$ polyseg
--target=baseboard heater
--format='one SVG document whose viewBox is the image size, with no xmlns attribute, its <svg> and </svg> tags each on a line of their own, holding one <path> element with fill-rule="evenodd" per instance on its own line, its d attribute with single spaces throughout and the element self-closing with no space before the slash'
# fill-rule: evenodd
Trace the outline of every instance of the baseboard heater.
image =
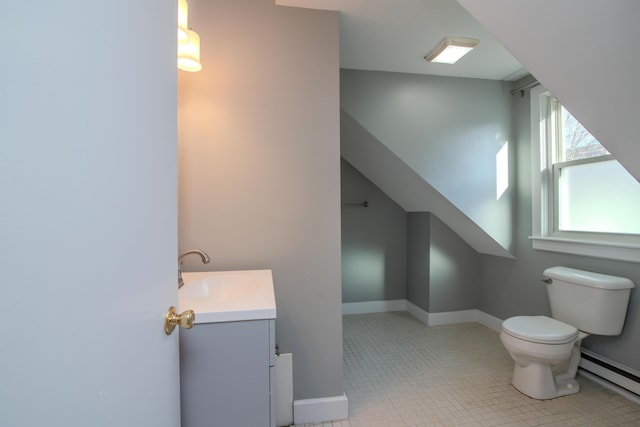
<svg viewBox="0 0 640 427">
<path fill-rule="evenodd" d="M 640 399 L 640 372 L 628 367 L 624 366 L 592 352 L 581 348 L 581 355 L 580 368 L 617 386 L 633 394 L 636 399 Z"/>
</svg>

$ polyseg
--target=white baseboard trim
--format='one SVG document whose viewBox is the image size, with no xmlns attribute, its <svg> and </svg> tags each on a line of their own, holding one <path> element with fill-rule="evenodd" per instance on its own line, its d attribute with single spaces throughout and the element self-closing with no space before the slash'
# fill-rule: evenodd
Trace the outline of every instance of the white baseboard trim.
<svg viewBox="0 0 640 427">
<path fill-rule="evenodd" d="M 407 300 L 406 300 L 406 311 L 426 325 L 429 325 L 429 313 L 426 311 Z"/>
<path fill-rule="evenodd" d="M 499 333 L 502 328 L 502 324 L 503 320 L 491 315 L 479 310 L 476 310 L 476 314 L 477 316 L 475 321 Z"/>
<path fill-rule="evenodd" d="M 343 314 L 359 314 L 383 312 L 396 311 L 406 311 L 425 324 L 431 326 L 444 325 L 471 322 L 477 322 L 497 332 L 501 331 L 502 321 L 503 320 L 476 309 L 437 313 L 430 313 L 407 300 L 391 300 L 389 301 L 374 301 L 350 303 L 342 303 L 342 310 Z"/>
<path fill-rule="evenodd" d="M 321 398 L 296 400 L 293 402 L 294 424 L 321 423 L 334 421 L 348 419 L 348 397 L 344 394 L 339 396 Z"/>
<path fill-rule="evenodd" d="M 387 301 L 372 301 L 348 303 L 342 303 L 342 311 L 343 315 L 356 314 L 360 314 L 395 311 L 407 311 L 407 300 L 389 300 Z"/>
</svg>

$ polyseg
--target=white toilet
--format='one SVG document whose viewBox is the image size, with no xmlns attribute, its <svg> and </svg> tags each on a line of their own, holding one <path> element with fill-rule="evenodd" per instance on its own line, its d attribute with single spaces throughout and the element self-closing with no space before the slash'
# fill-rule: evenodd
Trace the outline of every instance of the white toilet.
<svg viewBox="0 0 640 427">
<path fill-rule="evenodd" d="M 591 334 L 600 335 L 619 335 L 622 331 L 631 289 L 635 286 L 629 279 L 562 267 L 552 267 L 543 272 L 551 307 L 552 318 L 544 316 L 516 316 L 503 321 L 500 337 L 504 346 L 508 350 L 515 362 L 512 384 L 521 392 L 535 399 L 549 399 L 579 392 L 579 386 L 575 379 L 580 359 L 580 344 L 583 339 Z"/>
</svg>

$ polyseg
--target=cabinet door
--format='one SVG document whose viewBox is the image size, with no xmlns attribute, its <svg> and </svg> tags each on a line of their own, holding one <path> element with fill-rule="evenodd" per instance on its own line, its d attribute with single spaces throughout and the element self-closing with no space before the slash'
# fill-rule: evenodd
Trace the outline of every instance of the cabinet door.
<svg viewBox="0 0 640 427">
<path fill-rule="evenodd" d="M 181 394 L 182 427 L 225 427 L 270 426 L 269 329 L 269 321 L 257 321 L 199 324 L 180 337 Z"/>
</svg>

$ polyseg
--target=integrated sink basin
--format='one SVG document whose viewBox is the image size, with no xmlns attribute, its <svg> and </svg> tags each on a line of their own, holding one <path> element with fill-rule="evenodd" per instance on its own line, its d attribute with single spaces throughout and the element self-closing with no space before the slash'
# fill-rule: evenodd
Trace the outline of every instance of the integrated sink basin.
<svg viewBox="0 0 640 427">
<path fill-rule="evenodd" d="M 210 323 L 276 318 L 276 308 L 271 270 L 243 270 L 245 271 L 187 272 L 182 273 L 184 284 L 178 293 L 180 312 L 190 309 L 196 313 L 195 324 Z"/>
</svg>

